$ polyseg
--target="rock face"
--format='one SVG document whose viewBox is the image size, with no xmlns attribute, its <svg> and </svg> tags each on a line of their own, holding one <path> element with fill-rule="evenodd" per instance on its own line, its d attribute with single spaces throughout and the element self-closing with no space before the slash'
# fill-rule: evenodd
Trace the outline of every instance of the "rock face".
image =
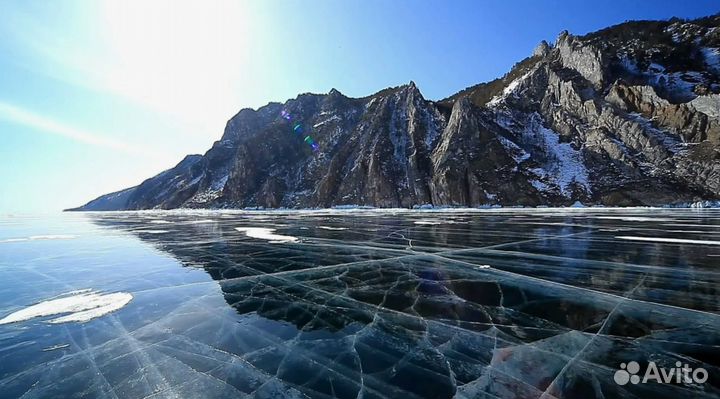
<svg viewBox="0 0 720 399">
<path fill-rule="evenodd" d="M 576 202 L 616 206 L 673 204 L 720 199 L 720 15 L 689 21 L 633 21 L 579 37 L 562 31 L 554 46 L 543 41 L 532 54 L 500 79 L 470 87 L 440 102 L 426 100 L 413 82 L 362 98 L 349 98 L 334 90 L 327 94 L 303 94 L 283 104 L 271 103 L 257 110 L 243 109 L 229 121 L 223 135 L 205 155 L 190 155 L 175 167 L 131 188 L 97 198 L 76 210 L 114 210 L 133 209 L 281 207 L 295 208 L 364 205 L 381 207 L 513 205 L 569 205 Z"/>
</svg>

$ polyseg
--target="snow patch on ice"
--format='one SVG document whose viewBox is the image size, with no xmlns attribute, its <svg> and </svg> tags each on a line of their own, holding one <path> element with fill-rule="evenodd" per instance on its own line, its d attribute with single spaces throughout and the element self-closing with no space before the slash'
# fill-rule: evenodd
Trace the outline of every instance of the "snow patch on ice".
<svg viewBox="0 0 720 399">
<path fill-rule="evenodd" d="M 261 239 L 268 240 L 269 243 L 280 243 L 297 242 L 299 238 L 292 236 L 273 234 L 277 230 L 271 228 L 249 227 L 238 227 L 234 229 L 240 232 L 244 232 L 248 237 Z"/>
<path fill-rule="evenodd" d="M 35 304 L 13 313 L 0 320 L 0 325 L 26 321 L 34 318 L 69 313 L 69 314 L 48 321 L 48 323 L 55 324 L 70 322 L 85 322 L 120 309 L 129 303 L 134 297 L 129 293 L 122 292 L 107 294 L 102 294 L 86 290 L 71 292 L 65 296 Z"/>
<path fill-rule="evenodd" d="M 656 223 L 661 222 L 671 222 L 675 219 L 660 218 L 656 217 L 649 217 L 627 216 L 597 216 L 596 219 L 613 220 L 629 221 L 638 222 L 652 222 Z"/>
<path fill-rule="evenodd" d="M 666 243 L 689 244 L 712 245 L 720 245 L 720 241 L 699 240 L 685 239 L 672 238 L 660 237 L 652 237 L 630 236 L 615 236 L 616 239 L 630 240 L 635 241 L 640 241 L 655 242 Z"/>
<path fill-rule="evenodd" d="M 73 239 L 78 237 L 74 235 L 37 235 L 29 237 L 30 240 L 54 240 L 59 239 L 63 240 L 68 239 Z"/>
<path fill-rule="evenodd" d="M 442 221 L 434 220 L 417 220 L 419 221 L 414 221 L 414 224 L 421 225 L 439 225 L 444 223 Z"/>
<path fill-rule="evenodd" d="M 167 230 L 160 230 L 150 229 L 144 230 L 146 229 L 139 229 L 141 230 L 136 230 L 134 231 L 138 233 L 153 234 L 162 234 L 169 233 L 169 231 Z"/>
<path fill-rule="evenodd" d="M 0 243 L 21 242 L 27 241 L 50 240 L 61 240 L 74 239 L 78 237 L 74 235 L 36 235 L 34 236 L 26 237 L 12 238 L 4 239 L 0 240 Z"/>
<path fill-rule="evenodd" d="M 317 227 L 320 229 L 337 231 L 344 230 L 348 230 L 348 228 L 340 227 L 321 226 L 320 226 Z"/>
</svg>

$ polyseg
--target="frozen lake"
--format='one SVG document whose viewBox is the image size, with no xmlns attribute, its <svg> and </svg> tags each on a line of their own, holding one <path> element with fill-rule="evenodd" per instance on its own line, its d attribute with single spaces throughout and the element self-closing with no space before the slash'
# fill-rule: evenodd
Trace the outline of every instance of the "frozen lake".
<svg viewBox="0 0 720 399">
<path fill-rule="evenodd" d="M 0 398 L 95 397 L 124 398 L 210 398 L 214 397 L 301 398 L 707 398 L 720 396 L 720 210 L 608 209 L 509 209 L 503 210 L 230 212 L 206 211 L 64 214 L 45 217 L 0 216 Z M 671 370 L 677 362 L 708 371 L 707 382 L 636 383 L 618 384 L 614 378 L 621 365 L 635 361 L 645 368 L 649 361 Z"/>
</svg>

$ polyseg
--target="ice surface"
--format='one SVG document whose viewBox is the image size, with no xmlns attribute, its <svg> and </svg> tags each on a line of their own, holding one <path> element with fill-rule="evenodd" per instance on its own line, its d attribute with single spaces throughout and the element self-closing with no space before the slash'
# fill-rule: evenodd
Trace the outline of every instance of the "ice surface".
<svg viewBox="0 0 720 399">
<path fill-rule="evenodd" d="M 0 317 L 26 311 L 19 322 L 0 324 L 0 390 L 2 398 L 89 397 L 132 398 L 158 397 L 421 398 L 712 398 L 720 396 L 718 359 L 720 355 L 720 274 L 717 269 L 720 235 L 720 209 L 639 209 L 547 208 L 543 209 L 433 209 L 419 210 L 197 211 L 71 214 L 57 224 L 83 240 L 40 241 L 4 246 L 0 262 Z M 707 369 L 711 378 L 706 384 L 616 384 L 612 377 L 622 362 L 651 360 L 668 367 L 679 361 Z M 132 294 L 130 305 L 82 323 L 49 324 L 46 320 L 96 310 L 120 301 L 79 301 L 80 297 Z M 48 231 L 43 219 L 6 223 L 0 218 L 0 228 L 7 237 L 24 237 Z M 57 310 L 62 299 L 73 312 L 42 315 Z M 157 227 L 151 220 L 165 220 L 162 234 L 147 233 Z M 28 304 L 45 304 L 30 313 Z"/>
</svg>

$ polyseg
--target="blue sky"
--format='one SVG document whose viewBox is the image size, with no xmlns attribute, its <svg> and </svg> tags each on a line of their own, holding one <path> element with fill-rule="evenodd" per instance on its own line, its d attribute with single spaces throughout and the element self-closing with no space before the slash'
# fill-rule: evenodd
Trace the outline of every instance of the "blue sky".
<svg viewBox="0 0 720 399">
<path fill-rule="evenodd" d="M 243 107 L 259 107 L 271 101 L 284 101 L 304 92 L 327 92 L 333 87 L 350 96 L 365 96 L 386 87 L 415 81 L 426 99 L 441 99 L 465 87 L 503 75 L 514 63 L 528 56 L 541 39 L 553 41 L 561 30 L 582 34 L 631 19 L 666 19 L 673 16 L 692 18 L 720 12 L 720 3 L 714 1 L 608 1 L 604 2 L 516 1 L 294 1 L 106 1 L 0 1 L 0 183 L 0 213 L 53 211 L 81 204 L 101 194 L 128 187 L 174 165 L 188 153 L 204 153 L 221 134 L 226 120 Z"/>
</svg>

